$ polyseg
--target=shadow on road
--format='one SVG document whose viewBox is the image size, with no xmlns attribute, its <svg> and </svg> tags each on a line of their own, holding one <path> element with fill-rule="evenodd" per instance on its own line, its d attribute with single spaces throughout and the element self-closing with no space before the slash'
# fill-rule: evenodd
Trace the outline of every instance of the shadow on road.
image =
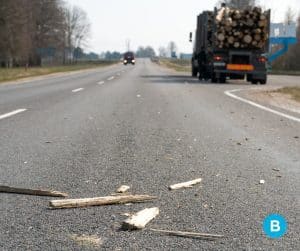
<svg viewBox="0 0 300 251">
<path fill-rule="evenodd" d="M 157 84 L 185 84 L 200 85 L 198 84 L 207 85 L 229 85 L 227 84 L 234 85 L 248 85 L 250 84 L 245 81 L 227 81 L 227 83 L 211 83 L 210 80 L 204 81 L 205 80 L 200 81 L 198 78 L 194 78 L 186 75 L 142 75 L 139 77 L 150 80 L 149 81 L 149 82 Z"/>
</svg>

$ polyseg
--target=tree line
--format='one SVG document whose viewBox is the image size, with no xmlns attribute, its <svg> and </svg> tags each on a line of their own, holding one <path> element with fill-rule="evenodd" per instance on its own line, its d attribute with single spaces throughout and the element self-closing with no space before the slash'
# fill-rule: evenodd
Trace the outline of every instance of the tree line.
<svg viewBox="0 0 300 251">
<path fill-rule="evenodd" d="M 83 10 L 75 6 L 71 7 L 67 5 L 61 0 L 16 0 L 10 1 L 4 0 L 0 0 L 0 63 L 2 67 L 25 66 L 34 66 L 42 64 L 42 60 L 49 60 L 53 63 L 69 63 L 75 60 L 80 48 L 85 44 L 89 36 L 90 30 L 90 26 L 87 15 Z"/>
<path fill-rule="evenodd" d="M 139 46 L 137 50 L 134 52 L 136 57 L 141 58 L 151 58 L 156 56 L 155 50 L 150 46 L 142 47 L 144 46 Z M 123 53 L 116 51 L 112 51 L 114 52 L 106 51 L 108 52 L 103 52 L 100 56 L 100 58 L 103 58 L 107 60 L 118 60 L 122 58 L 123 54 Z"/>
<path fill-rule="evenodd" d="M 297 39 L 297 43 L 291 46 L 290 47 L 287 53 L 282 56 L 275 61 L 273 65 L 273 69 L 278 70 L 297 71 L 299 71 L 300 69 L 300 15 L 297 20 L 297 34 L 296 32 Z M 279 49 L 281 48 L 277 48 L 275 49 Z"/>
</svg>

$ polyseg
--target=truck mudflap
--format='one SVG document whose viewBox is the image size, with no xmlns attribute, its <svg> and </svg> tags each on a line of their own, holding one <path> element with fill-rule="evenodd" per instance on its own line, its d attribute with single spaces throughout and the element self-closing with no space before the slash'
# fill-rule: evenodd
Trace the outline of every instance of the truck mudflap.
<svg viewBox="0 0 300 251">
<path fill-rule="evenodd" d="M 220 69 L 214 69 L 214 71 L 217 75 L 218 73 L 231 74 L 240 74 L 238 75 L 242 74 L 247 75 L 245 74 L 261 75 L 265 75 L 266 73 L 266 71 L 252 70 L 254 71 L 247 71 L 243 70 L 245 71 L 239 70 L 241 71 L 236 70 L 232 70 Z"/>
<path fill-rule="evenodd" d="M 248 75 L 246 74 L 264 75 L 266 74 L 266 70 L 258 67 L 258 68 L 251 64 L 228 64 L 224 62 L 214 62 L 214 70 L 213 68 L 214 73 L 219 74 L 235 74 L 242 75 L 240 74 Z M 218 65 L 215 64 L 219 63 L 218 64 Z"/>
<path fill-rule="evenodd" d="M 218 78 L 222 80 L 221 82 L 225 82 L 222 79 L 226 78 L 226 76 L 228 76 L 232 79 L 241 79 L 245 78 L 242 76 L 246 76 L 248 82 L 252 82 L 250 83 L 255 84 L 259 83 L 262 84 L 266 84 L 267 80 L 267 72 L 263 70 L 255 70 L 251 71 L 239 70 L 241 71 L 236 70 L 216 69 L 214 69 L 213 78 L 212 77 L 212 82 L 217 82 Z M 237 77 L 238 78 L 234 78 L 230 76 L 233 75 Z"/>
</svg>

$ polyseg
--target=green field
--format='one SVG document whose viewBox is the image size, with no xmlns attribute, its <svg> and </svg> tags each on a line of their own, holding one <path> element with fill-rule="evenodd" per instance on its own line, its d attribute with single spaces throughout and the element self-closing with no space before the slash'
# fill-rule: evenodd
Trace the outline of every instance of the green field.
<svg viewBox="0 0 300 251">
<path fill-rule="evenodd" d="M 93 62 L 68 65 L 59 66 L 39 67 L 30 67 L 27 69 L 23 68 L 25 67 L 9 68 L 0 68 L 0 82 L 4 82 L 9 81 L 30 77 L 45 75 L 55 73 L 74 71 L 80 70 L 89 69 L 106 66 L 111 65 L 117 63 L 116 61 L 96 61 L 98 62 Z"/>
</svg>

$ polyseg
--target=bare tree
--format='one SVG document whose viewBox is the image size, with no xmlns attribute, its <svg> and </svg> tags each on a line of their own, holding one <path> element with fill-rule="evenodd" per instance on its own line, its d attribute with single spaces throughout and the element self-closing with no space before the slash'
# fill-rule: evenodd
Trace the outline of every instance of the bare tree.
<svg viewBox="0 0 300 251">
<path fill-rule="evenodd" d="M 155 57 L 155 53 L 154 49 L 150 46 L 144 47 L 140 46 L 136 52 L 136 57 L 143 58 L 148 58 Z"/>
<path fill-rule="evenodd" d="M 300 12 L 298 18 L 297 23 L 298 21 L 297 26 L 297 34 L 298 44 L 300 44 Z"/>
<path fill-rule="evenodd" d="M 81 9 L 77 7 L 69 7 L 64 4 L 63 0 L 0 0 L 0 66 L 3 66 L 40 65 L 43 59 L 47 59 L 47 61 L 55 61 L 61 63 L 65 57 L 65 52 L 68 47 L 71 56 L 72 55 L 76 47 L 77 51 L 81 51 L 81 47 L 86 46 L 90 32 L 90 24 L 86 13 Z"/>
<path fill-rule="evenodd" d="M 66 42 L 70 53 L 72 54 L 75 48 L 83 46 L 86 46 L 90 33 L 90 25 L 86 12 L 81 9 L 75 6 L 69 9 L 66 9 L 65 15 L 66 33 Z"/>
<path fill-rule="evenodd" d="M 300 14 L 297 21 L 298 25 L 297 26 L 297 43 L 289 48 L 288 52 L 281 57 L 276 60 L 273 64 L 273 68 L 279 70 L 284 70 L 289 71 L 293 70 L 294 71 L 298 71 L 300 68 Z M 292 10 L 288 8 L 286 15 L 285 22 L 287 22 L 294 21 L 293 14 Z"/>
<path fill-rule="evenodd" d="M 159 56 L 162 57 L 167 57 L 167 49 L 164 47 L 159 47 Z"/>
<path fill-rule="evenodd" d="M 175 52 L 176 54 L 177 48 L 177 46 L 175 42 L 174 41 L 170 41 L 168 45 L 168 50 L 170 54 L 171 58 Z"/>
<path fill-rule="evenodd" d="M 33 1 L 32 14 L 34 27 L 32 37 L 33 35 L 33 42 L 35 49 L 40 51 L 39 55 L 35 54 L 35 61 L 39 61 L 40 56 L 47 56 L 51 48 L 53 52 L 60 55 L 58 56 L 63 56 L 64 45 L 65 23 L 64 10 L 60 0 L 40 0 L 38 1 Z"/>
<path fill-rule="evenodd" d="M 295 13 L 291 7 L 289 6 L 287 9 L 286 13 L 285 14 L 285 21 L 284 19 L 285 24 L 291 24 L 291 23 L 296 21 L 295 18 Z"/>
<path fill-rule="evenodd" d="M 64 17 L 60 0 L 41 0 L 37 1 L 33 0 L 18 0 L 10 1 L 0 0 L 0 35 L 7 39 L 0 39 L 0 58 L 2 62 L 2 65 L 19 65 L 40 64 L 41 54 L 37 52 L 41 49 L 54 48 L 57 50 L 62 50 L 64 38 L 64 30 L 63 26 L 64 22 Z"/>
<path fill-rule="evenodd" d="M 29 29 L 30 20 L 27 14 L 28 7 L 25 0 L 6 1 L 0 0 L 0 6 L 1 26 L 0 33 L 1 37 L 6 39 L 0 39 L 0 55 L 2 63 L 8 66 L 23 64 L 28 61 L 31 45 Z"/>
</svg>

